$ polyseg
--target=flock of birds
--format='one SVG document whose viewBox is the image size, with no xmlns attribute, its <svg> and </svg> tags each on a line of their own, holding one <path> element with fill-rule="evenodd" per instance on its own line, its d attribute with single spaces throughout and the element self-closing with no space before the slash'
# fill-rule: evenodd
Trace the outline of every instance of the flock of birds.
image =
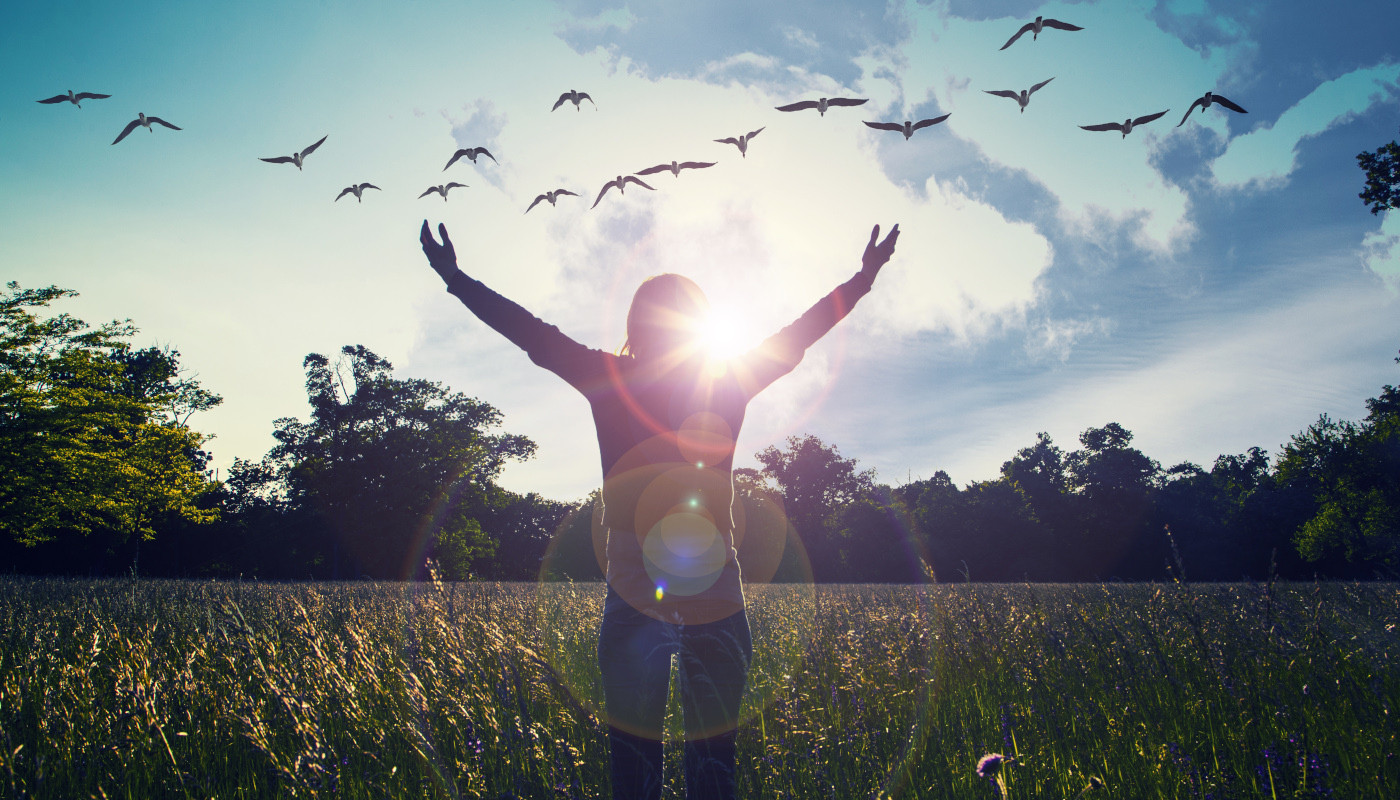
<svg viewBox="0 0 1400 800">
<path fill-rule="evenodd" d="M 638 176 L 668 172 L 678 177 L 683 170 L 709 168 L 718 162 L 673 161 L 668 164 L 659 164 L 628 175 L 620 175 L 604 184 L 591 207 L 596 208 L 608 191 L 615 188 L 621 196 L 629 184 L 655 190 Z M 861 106 L 868 99 L 835 97 L 823 97 L 816 100 L 805 100 L 777 106 L 776 110 L 784 112 L 815 110 L 822 116 L 831 108 Z M 1028 32 L 1035 41 L 1044 30 L 1081 31 L 1083 27 L 1053 19 L 1039 16 L 1021 26 L 1000 49 L 1005 50 Z M 918 130 L 944 122 L 951 114 L 905 122 L 863 121 L 871 129 L 899 132 L 907 142 Z M 1124 139 L 1132 130 L 1168 114 L 1170 109 L 1113 122 L 1079 126 L 1088 131 L 1119 131 Z M 1204 111 L 1214 104 L 1238 113 L 1247 113 L 1245 109 L 1225 97 L 1208 91 L 1192 103 L 1176 127 L 1182 126 L 1197 107 Z M 182 129 L 163 119 L 143 113 L 126 125 L 111 144 L 118 144 L 139 126 L 153 132 L 153 123 L 177 131 Z M 1053 77 L 1021 90 L 983 90 L 988 94 L 1008 98 L 1017 102 L 1023 114 L 1032 95 L 1050 83 Z M 288 156 L 259 158 L 263 162 L 292 164 L 301 170 L 306 159 L 329 138 L 323 135 L 318 141 Z M 69 103 L 81 109 L 81 101 L 110 98 L 108 94 L 70 91 L 37 101 L 43 104 Z M 447 162 L 444 172 L 464 158 L 474 165 L 483 156 L 498 164 L 497 160 L 484 146 L 456 149 Z M 571 102 L 577 112 L 586 99 L 597 111 L 597 104 L 589 94 L 572 89 L 559 95 L 550 111 L 554 111 Z M 713 140 L 718 143 L 734 145 L 745 158 L 751 141 L 766 128 L 761 127 L 743 135 Z M 543 201 L 553 206 L 561 196 L 579 196 L 564 187 L 538 194 L 526 209 L 525 214 Z M 364 191 L 381 189 L 368 181 L 344 187 L 334 201 L 351 194 L 361 203 Z M 446 203 L 450 189 L 468 187 L 457 181 L 428 187 L 418 198 L 437 193 Z"/>
</svg>

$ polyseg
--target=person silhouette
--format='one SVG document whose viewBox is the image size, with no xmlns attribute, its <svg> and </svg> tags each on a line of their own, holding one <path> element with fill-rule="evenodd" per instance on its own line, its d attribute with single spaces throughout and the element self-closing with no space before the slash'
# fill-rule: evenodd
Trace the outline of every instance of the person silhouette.
<svg viewBox="0 0 1400 800">
<path fill-rule="evenodd" d="M 692 280 L 670 272 L 649 278 L 635 291 L 626 319 L 626 342 L 618 354 L 585 347 L 459 269 L 446 226 L 439 223 L 440 244 L 424 220 L 419 240 L 431 266 L 471 312 L 524 351 L 533 363 L 558 375 L 587 398 L 595 424 L 601 460 L 606 593 L 598 647 L 610 748 L 613 798 L 659 800 L 662 789 L 662 734 L 673 655 L 677 657 L 685 736 L 684 769 L 687 798 L 734 798 L 736 745 L 741 700 L 753 651 L 734 536 L 732 465 L 735 443 L 750 399 L 794 368 L 808 349 L 851 311 L 892 255 L 900 232 L 896 224 L 882 242 L 876 224 L 863 254 L 861 269 L 787 326 L 744 355 L 716 364 L 694 335 L 709 306 L 704 294 Z"/>
</svg>

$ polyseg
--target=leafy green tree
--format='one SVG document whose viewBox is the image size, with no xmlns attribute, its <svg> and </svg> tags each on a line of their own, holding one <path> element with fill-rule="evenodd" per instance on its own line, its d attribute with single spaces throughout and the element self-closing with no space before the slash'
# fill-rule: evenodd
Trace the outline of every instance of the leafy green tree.
<svg viewBox="0 0 1400 800">
<path fill-rule="evenodd" d="M 1368 416 L 1360 423 L 1331 420 L 1326 414 L 1285 446 L 1277 470 L 1280 482 L 1304 490 L 1313 500 L 1312 512 L 1293 534 L 1300 555 L 1307 561 L 1327 568 L 1331 574 L 1358 576 L 1377 573 L 1391 577 L 1400 572 L 1400 387 L 1384 386 L 1381 395 L 1368 401 Z"/>
<path fill-rule="evenodd" d="M 1400 208 L 1400 143 L 1393 141 L 1380 147 L 1374 152 L 1363 152 L 1357 155 L 1357 160 L 1366 177 L 1366 188 L 1359 196 L 1369 207 L 1372 213 L 1377 214 L 1389 208 Z"/>
<path fill-rule="evenodd" d="M 213 487 L 205 469 L 208 457 L 201 448 L 209 438 L 187 427 L 190 414 L 215 406 L 220 400 L 181 373 L 177 351 L 154 348 L 133 351 L 127 341 L 137 330 L 128 322 L 113 322 L 94 328 L 67 313 L 41 316 L 39 310 L 77 293 L 55 287 L 24 290 L 12 281 L 0 299 L 0 475 L 0 536 L 29 548 L 48 542 L 63 543 L 76 554 L 75 541 L 99 533 L 113 546 L 153 539 L 162 525 L 173 520 L 200 523 L 212 521 L 218 513 L 203 501 Z"/>
<path fill-rule="evenodd" d="M 436 559 L 447 578 L 463 578 L 489 565 L 496 546 L 480 522 L 507 500 L 495 481 L 508 460 L 530 458 L 536 447 L 527 437 L 489 432 L 501 423 L 501 413 L 490 405 L 427 380 L 394 378 L 391 363 L 362 346 L 345 346 L 334 365 L 323 354 L 309 354 L 303 362 L 311 416 L 306 423 L 290 417 L 274 421 L 276 443 L 260 468 L 265 480 L 250 480 L 249 489 L 255 496 L 318 520 L 321 552 L 310 559 L 328 565 L 332 577 L 404 578 L 420 575 L 427 557 Z"/>
<path fill-rule="evenodd" d="M 1151 491 L 1160 475 L 1160 465 L 1132 446 L 1132 433 L 1117 423 L 1111 422 L 1101 428 L 1088 428 L 1080 437 L 1082 448 L 1067 456 L 1068 487 L 1077 497 L 1075 504 L 1078 523 L 1061 542 L 1063 554 L 1078 574 L 1091 578 L 1122 577 L 1143 577 L 1142 570 L 1156 572 L 1158 561 L 1154 558 L 1145 561 L 1143 556 L 1151 551 L 1142 544 L 1155 540 L 1161 532 L 1150 528 Z"/>
</svg>

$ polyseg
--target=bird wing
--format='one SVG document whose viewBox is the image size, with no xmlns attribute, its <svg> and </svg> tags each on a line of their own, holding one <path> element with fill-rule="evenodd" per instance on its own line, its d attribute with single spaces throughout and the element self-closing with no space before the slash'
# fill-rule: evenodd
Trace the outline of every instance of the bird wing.
<svg viewBox="0 0 1400 800">
<path fill-rule="evenodd" d="M 818 108 L 819 104 L 818 101 L 799 101 L 787 105 L 775 107 L 778 110 L 787 112 L 814 108 Z"/>
<path fill-rule="evenodd" d="M 558 189 L 554 191 L 557 197 L 559 195 L 578 196 L 577 193 L 564 189 Z"/>
<path fill-rule="evenodd" d="M 714 140 L 715 142 L 722 143 L 727 143 L 732 144 L 738 146 L 740 141 L 734 137 L 726 137 L 728 138 Z"/>
<path fill-rule="evenodd" d="M 1047 27 L 1069 31 L 1075 31 L 1082 30 L 1083 27 L 1048 18 L 1042 21 L 1043 27 Z"/>
<path fill-rule="evenodd" d="M 1028 90 L 1028 96 L 1032 94 L 1045 86 L 1054 79 L 1053 77 L 1041 82 L 1034 85 Z"/>
<path fill-rule="evenodd" d="M 1082 129 L 1092 131 L 1105 131 L 1112 130 L 1123 131 L 1123 127 L 1122 123 L 1114 122 L 1084 126 L 1080 126 Z"/>
<path fill-rule="evenodd" d="M 1150 122 L 1159 118 L 1167 113 L 1170 109 L 1160 112 L 1135 118 L 1132 123 L 1134 127 Z"/>
<path fill-rule="evenodd" d="M 1192 112 L 1194 110 L 1198 107 L 1204 108 L 1204 97 L 1200 97 L 1193 101 L 1183 116 L 1177 127 L 1180 127 L 1187 119 Z"/>
<path fill-rule="evenodd" d="M 986 93 L 1002 97 L 1019 100 L 1019 92 L 1012 90 L 982 90 Z"/>
<path fill-rule="evenodd" d="M 614 180 L 606 183 L 600 191 L 594 203 L 590 208 L 596 208 L 596 207 L 609 188 L 618 185 L 618 181 Z"/>
<path fill-rule="evenodd" d="M 111 144 L 115 144 L 119 142 L 123 139 L 140 124 L 138 120 L 131 120 Z"/>
<path fill-rule="evenodd" d="M 287 156 L 281 156 L 283 157 L 265 158 L 258 159 L 271 163 L 294 163 L 294 158 Z M 129 126 L 128 130 L 130 130 Z"/>
<path fill-rule="evenodd" d="M 301 156 L 304 158 L 316 150 L 328 137 L 328 135 L 321 138 L 321 139 L 301 151 Z"/>
<path fill-rule="evenodd" d="M 69 100 L 69 97 L 65 94 L 58 95 L 45 99 L 38 100 L 36 102 L 44 104 L 52 104 Z"/>
<path fill-rule="evenodd" d="M 486 148 L 482 147 L 476 147 L 475 151 L 477 155 L 484 155 L 491 159 L 494 162 L 499 163 L 495 158 Z"/>
<path fill-rule="evenodd" d="M 347 194 L 350 194 L 354 192 L 353 187 L 347 187 L 340 192 L 335 199 L 337 202 L 339 199 Z"/>
<path fill-rule="evenodd" d="M 567 92 L 560 95 L 558 99 L 551 109 L 551 111 L 555 110 L 562 105 L 565 101 L 569 99 L 570 93 Z"/>
<path fill-rule="evenodd" d="M 450 182 L 452 183 L 447 184 L 445 188 L 446 190 L 450 190 L 452 188 L 468 188 L 468 185 L 463 184 L 455 182 Z M 445 197 L 445 190 L 444 195 Z"/>
<path fill-rule="evenodd" d="M 95 99 L 102 99 L 109 98 L 110 94 L 105 94 L 86 92 L 82 92 L 75 95 L 76 100 Z"/>
<path fill-rule="evenodd" d="M 153 116 L 148 116 L 147 120 L 153 123 L 157 123 L 174 130 L 182 130 L 179 127 L 169 123 L 161 118 Z"/>
<path fill-rule="evenodd" d="M 419 195 L 419 199 L 428 195 L 435 192 L 442 194 L 441 187 L 433 186 L 426 190 L 421 194 Z"/>
<path fill-rule="evenodd" d="M 370 189 L 381 190 L 380 187 L 366 182 L 359 185 L 361 190 Z"/>
<path fill-rule="evenodd" d="M 635 183 L 644 187 L 650 190 L 654 190 L 654 188 L 634 175 L 627 175 L 622 182 L 624 184 L 629 183 Z"/>
<path fill-rule="evenodd" d="M 451 158 L 444 168 L 444 171 L 449 168 L 461 158 L 461 157 L 469 152 L 468 150 L 458 149 Z"/>
<path fill-rule="evenodd" d="M 868 102 L 868 98 L 864 99 L 846 98 L 830 98 L 828 101 L 828 106 L 857 106 L 862 105 Z"/>
<path fill-rule="evenodd" d="M 745 139 L 751 139 L 762 131 L 766 128 L 766 126 L 751 132 L 746 135 Z"/>
<path fill-rule="evenodd" d="M 1244 109 L 1237 104 L 1219 95 L 1213 95 L 1214 102 L 1239 113 L 1249 113 Z"/>
<path fill-rule="evenodd" d="M 678 165 L 680 169 L 687 169 L 704 168 L 713 166 L 718 162 L 691 162 L 682 162 Z"/>
<path fill-rule="evenodd" d="M 580 100 L 586 99 L 592 104 L 597 105 L 588 93 L 580 92 L 578 96 Z"/>
<path fill-rule="evenodd" d="M 527 213 L 540 202 L 547 199 L 547 197 L 544 193 L 536 197 L 529 206 L 524 213 Z"/>
<path fill-rule="evenodd" d="M 894 131 L 903 131 L 903 125 L 899 123 L 887 122 L 878 122 L 862 121 L 867 126 L 876 129 Z"/>
<path fill-rule="evenodd" d="M 999 50 L 1005 50 L 1010 46 L 1021 36 L 1025 33 L 1034 29 L 1034 23 L 1025 23 Z"/>
<path fill-rule="evenodd" d="M 950 116 L 950 113 L 938 117 L 925 119 L 915 123 L 910 127 L 914 130 L 916 130 L 943 122 Z"/>
<path fill-rule="evenodd" d="M 637 175 L 648 175 L 671 170 L 671 164 L 661 164 L 637 171 Z"/>
</svg>

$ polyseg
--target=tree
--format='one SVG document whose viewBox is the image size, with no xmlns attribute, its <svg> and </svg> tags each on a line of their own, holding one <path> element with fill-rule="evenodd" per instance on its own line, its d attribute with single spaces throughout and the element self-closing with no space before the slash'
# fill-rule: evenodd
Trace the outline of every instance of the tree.
<svg viewBox="0 0 1400 800">
<path fill-rule="evenodd" d="M 1377 214 L 1389 208 L 1400 208 L 1400 143 L 1393 141 L 1380 147 L 1374 152 L 1363 152 L 1357 155 L 1357 160 L 1367 179 L 1365 190 L 1358 196 L 1369 206 L 1372 213 Z"/>
<path fill-rule="evenodd" d="M 1062 543 L 1068 563 L 1077 564 L 1076 572 L 1087 577 L 1132 576 L 1134 571 L 1156 572 L 1158 564 L 1155 558 L 1145 562 L 1140 556 L 1151 551 L 1141 545 L 1161 533 L 1149 528 L 1150 491 L 1160 474 L 1160 466 L 1131 445 L 1132 433 L 1112 421 L 1101 428 L 1089 428 L 1079 437 L 1083 447 L 1067 456 L 1068 487 L 1077 495 L 1076 503 L 1078 523 Z"/>
<path fill-rule="evenodd" d="M 265 482 L 252 481 L 250 490 L 318 521 L 321 560 L 329 563 L 331 577 L 405 578 L 420 575 L 426 558 L 436 559 L 448 578 L 462 578 L 489 564 L 496 546 L 480 523 L 507 500 L 495 481 L 508 460 L 530 458 L 536 446 L 524 436 L 488 432 L 500 424 L 502 414 L 490 405 L 427 380 L 392 378 L 392 364 L 362 346 L 345 346 L 334 365 L 322 354 L 309 354 L 303 363 L 312 418 L 306 422 L 287 417 L 274 421 L 276 443 L 264 461 Z"/>
<path fill-rule="evenodd" d="M 0 299 L 0 475 L 0 535 L 26 547 L 103 533 L 116 545 L 154 539 L 159 526 L 173 519 L 202 524 L 218 517 L 204 500 L 213 487 L 205 468 L 208 457 L 201 448 L 209 438 L 187 427 L 190 414 L 217 405 L 220 399 L 181 374 L 176 350 L 152 348 L 133 351 L 127 341 L 137 330 L 128 322 L 111 322 L 94 329 L 66 313 L 42 317 L 35 311 L 78 293 L 52 286 L 24 291 L 13 281 Z"/>
<path fill-rule="evenodd" d="M 875 490 L 874 471 L 858 471 L 856 460 L 843 457 L 838 449 L 809 434 L 805 436 L 789 436 L 786 451 L 770 446 L 754 455 L 763 467 L 761 474 L 782 497 L 787 516 L 807 546 L 816 579 L 826 581 L 844 573 L 847 557 L 840 540 L 825 525 L 826 518 L 841 507 L 870 495 Z"/>
</svg>

